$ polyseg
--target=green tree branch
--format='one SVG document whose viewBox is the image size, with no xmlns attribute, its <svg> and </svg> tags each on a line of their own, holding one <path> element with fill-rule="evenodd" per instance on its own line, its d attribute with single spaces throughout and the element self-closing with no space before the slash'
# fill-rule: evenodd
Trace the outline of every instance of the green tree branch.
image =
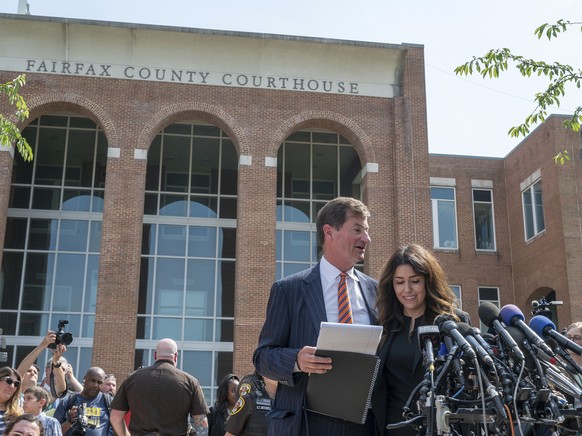
<svg viewBox="0 0 582 436">
<path fill-rule="evenodd" d="M 0 146 L 5 147 L 10 147 L 15 143 L 18 151 L 26 162 L 33 160 L 33 152 L 31 147 L 22 135 L 16 125 L 8 120 L 4 115 L 0 114 Z M 21 121 L 26 120 L 29 116 L 29 111 L 26 103 L 24 99 L 20 94 L 20 90 L 25 84 L 26 77 L 23 73 L 13 80 L 4 84 L 0 84 L 0 94 L 6 95 L 10 104 L 16 108 L 15 116 Z"/>
<path fill-rule="evenodd" d="M 468 75 L 478 74 L 485 78 L 498 78 L 500 74 L 512 67 L 518 70 L 523 77 L 544 76 L 548 79 L 547 89 L 535 94 L 536 107 L 530 114 L 525 117 L 524 122 L 509 129 L 508 134 L 512 137 L 526 136 L 530 131 L 530 127 L 545 121 L 551 106 L 560 106 L 561 100 L 566 94 L 566 86 L 573 83 L 579 90 L 582 83 L 582 70 L 576 69 L 569 65 L 556 62 L 551 64 L 531 59 L 512 53 L 509 48 L 491 49 L 484 55 L 473 59 L 455 68 L 454 72 L 458 75 Z M 553 24 L 544 23 L 533 32 L 539 39 L 545 36 L 550 40 L 573 27 L 579 26 L 582 32 L 582 23 L 560 20 Z M 576 132 L 580 131 L 582 120 L 582 106 L 578 106 L 571 117 L 564 121 L 564 127 Z M 570 159 L 567 150 L 563 150 L 554 157 L 555 162 L 562 163 Z"/>
</svg>

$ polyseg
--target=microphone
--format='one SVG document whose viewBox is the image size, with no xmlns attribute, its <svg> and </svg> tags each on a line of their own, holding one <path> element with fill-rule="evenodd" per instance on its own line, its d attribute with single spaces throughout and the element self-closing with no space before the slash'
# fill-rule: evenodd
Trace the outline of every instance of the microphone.
<svg viewBox="0 0 582 436">
<path fill-rule="evenodd" d="M 524 316 L 520 309 L 517 306 L 510 304 L 504 306 L 501 309 L 499 314 L 504 323 L 515 327 L 522 331 L 528 341 L 548 355 L 552 357 L 556 357 L 553 351 L 524 321 Z"/>
<path fill-rule="evenodd" d="M 470 359 L 475 359 L 476 355 L 475 351 L 459 331 L 457 323 L 451 320 L 451 316 L 446 314 L 441 314 L 435 318 L 434 322 L 439 328 L 440 332 L 451 337 L 455 342 Z"/>
<path fill-rule="evenodd" d="M 535 368 L 534 357 L 528 351 L 524 349 L 524 343 L 528 344 L 527 340 L 525 336 L 520 329 L 512 326 L 508 326 L 506 330 L 513 340 L 517 343 L 519 348 L 525 355 L 524 361 L 524 365 L 527 369 L 532 370 Z"/>
<path fill-rule="evenodd" d="M 524 360 L 525 356 L 517 344 L 499 320 L 499 309 L 492 303 L 488 301 L 484 301 L 479 306 L 478 311 L 480 320 L 488 327 L 494 329 L 506 346 L 508 346 L 516 357 L 520 360 Z"/>
<path fill-rule="evenodd" d="M 495 368 L 494 362 L 492 358 L 483 346 L 479 343 L 474 335 L 473 328 L 469 324 L 462 322 L 458 322 L 458 329 L 475 351 L 477 355 L 485 364 L 491 368 Z"/>
<path fill-rule="evenodd" d="M 435 363 L 434 350 L 435 346 L 438 348 L 440 345 L 440 335 L 439 328 L 434 325 L 426 325 L 418 327 L 417 331 L 418 343 L 422 352 L 422 346 L 424 345 L 425 356 L 426 362 L 425 366 L 432 370 L 434 369 L 434 361 Z"/>
<path fill-rule="evenodd" d="M 582 346 L 581 346 L 570 340 L 556 330 L 554 323 L 547 317 L 540 315 L 536 315 L 530 319 L 529 325 L 533 331 L 542 337 L 548 337 L 553 339 L 562 347 L 582 356 Z"/>
</svg>

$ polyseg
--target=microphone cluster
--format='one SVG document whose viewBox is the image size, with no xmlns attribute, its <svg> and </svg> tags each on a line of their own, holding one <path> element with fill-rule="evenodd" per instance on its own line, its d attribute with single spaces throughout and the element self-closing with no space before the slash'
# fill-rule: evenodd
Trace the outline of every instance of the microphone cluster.
<svg viewBox="0 0 582 436">
<path fill-rule="evenodd" d="M 490 331 L 482 334 L 480 329 L 455 320 L 452 316 L 444 314 L 437 316 L 433 325 L 419 327 L 417 331 L 418 343 L 424 357 L 425 377 L 411 394 L 403 410 L 404 421 L 388 425 L 389 430 L 410 425 L 425 434 L 447 435 L 451 434 L 491 434 L 500 435 L 529 434 L 541 427 L 553 434 L 567 434 L 582 430 L 582 408 L 575 409 L 582 399 L 582 369 L 572 358 L 571 353 L 582 355 L 582 347 L 561 334 L 550 319 L 541 315 L 533 316 L 528 325 L 520 308 L 510 304 L 499 309 L 491 302 L 483 302 L 479 307 L 479 318 Z"/>
</svg>

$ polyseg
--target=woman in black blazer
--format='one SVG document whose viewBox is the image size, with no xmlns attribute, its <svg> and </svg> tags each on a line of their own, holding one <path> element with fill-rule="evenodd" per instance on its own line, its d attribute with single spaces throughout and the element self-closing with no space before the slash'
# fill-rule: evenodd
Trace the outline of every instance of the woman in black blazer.
<svg viewBox="0 0 582 436">
<path fill-rule="evenodd" d="M 423 379 L 425 372 L 422 362 L 422 353 L 418 343 L 417 330 L 420 325 L 433 324 L 435 318 L 441 314 L 448 314 L 456 320 L 468 321 L 468 315 L 456 309 L 455 296 L 449 287 L 443 269 L 432 253 L 420 245 L 412 244 L 397 248 L 384 267 L 379 282 L 377 294 L 378 323 L 385 327 L 377 355 L 381 358 L 380 369 L 372 400 L 372 407 L 376 424 L 376 436 L 400 436 L 417 435 L 417 431 L 410 427 L 403 427 L 390 431 L 385 429 L 387 424 L 403 421 L 402 408 L 413 390 Z"/>
</svg>

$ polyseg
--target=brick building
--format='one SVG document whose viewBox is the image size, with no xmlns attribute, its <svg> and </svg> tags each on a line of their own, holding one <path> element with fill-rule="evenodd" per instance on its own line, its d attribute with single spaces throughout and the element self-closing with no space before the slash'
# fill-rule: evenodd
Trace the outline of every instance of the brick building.
<svg viewBox="0 0 582 436">
<path fill-rule="evenodd" d="M 199 378 L 210 400 L 217 382 L 226 371 L 248 372 L 263 318 L 272 281 L 317 262 L 314 217 L 321 205 L 338 194 L 362 198 L 371 209 L 371 244 L 363 269 L 377 277 L 387 256 L 401 243 L 416 242 L 433 247 L 445 266 L 454 290 L 475 321 L 480 299 L 528 308 L 531 300 L 553 293 L 566 303 L 556 310 L 561 325 L 580 317 L 580 306 L 572 296 L 580 281 L 579 168 L 579 146 L 576 134 L 563 132 L 559 117 L 553 117 L 503 160 L 428 154 L 423 46 L 407 44 L 385 44 L 25 16 L 3 14 L 1 20 L 0 80 L 5 82 L 24 72 L 28 81 L 22 92 L 30 109 L 30 118 L 19 126 L 36 153 L 30 165 L 9 150 L 0 153 L 0 244 L 3 248 L 0 293 L 0 323 L 8 342 L 8 363 L 14 365 L 62 318 L 75 338 L 67 353 L 80 375 L 92 363 L 122 377 L 137 366 L 151 363 L 153 346 L 162 336 L 177 339 L 181 352 L 179 365 Z M 572 149 L 573 161 L 565 167 L 555 167 L 550 158 L 561 144 Z M 526 209 L 528 236 L 524 236 L 522 197 L 533 201 Z M 0 101 L 1 113 L 12 113 L 6 101 Z"/>
</svg>

